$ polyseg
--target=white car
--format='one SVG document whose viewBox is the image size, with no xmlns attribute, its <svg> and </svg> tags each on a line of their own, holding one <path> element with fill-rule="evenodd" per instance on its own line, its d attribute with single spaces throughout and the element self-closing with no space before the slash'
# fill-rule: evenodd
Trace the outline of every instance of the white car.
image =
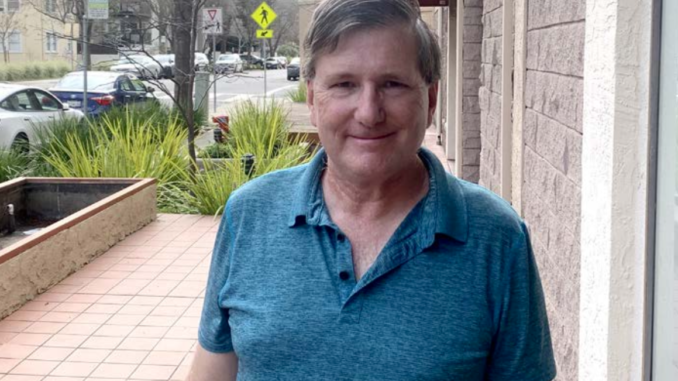
<svg viewBox="0 0 678 381">
<path fill-rule="evenodd" d="M 238 73 L 243 72 L 243 63 L 239 55 L 233 54 L 224 54 L 220 55 L 215 64 L 215 70 L 217 74 L 221 74 L 229 72 Z"/>
<path fill-rule="evenodd" d="M 196 51 L 194 58 L 195 70 L 198 71 L 202 71 L 206 70 L 209 64 L 209 60 L 205 53 L 197 53 Z"/>
<path fill-rule="evenodd" d="M 63 104 L 59 99 L 46 90 L 34 87 L 12 84 L 0 84 L 0 149 L 15 148 L 25 150 L 30 144 L 35 142 L 37 129 L 53 121 L 68 117 L 79 119 L 83 118 L 83 113 L 77 110 L 72 110 L 67 104 Z"/>
<path fill-rule="evenodd" d="M 111 66 L 110 70 L 115 72 L 130 73 L 141 78 L 152 78 L 150 79 L 160 78 L 163 72 L 162 66 L 155 60 L 149 57 L 141 55 L 130 56 L 121 58 L 115 65 Z"/>
</svg>

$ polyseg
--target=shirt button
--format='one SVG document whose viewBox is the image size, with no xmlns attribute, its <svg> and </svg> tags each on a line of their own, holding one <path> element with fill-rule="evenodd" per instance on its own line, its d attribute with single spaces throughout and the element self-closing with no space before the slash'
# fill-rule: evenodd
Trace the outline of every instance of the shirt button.
<svg viewBox="0 0 678 381">
<path fill-rule="evenodd" d="M 345 281 L 349 279 L 349 273 L 345 271 L 341 271 L 339 275 L 340 279 Z"/>
<path fill-rule="evenodd" d="M 344 242 L 345 240 L 345 235 L 341 233 L 340 232 L 337 236 L 338 241 L 340 242 Z"/>
</svg>

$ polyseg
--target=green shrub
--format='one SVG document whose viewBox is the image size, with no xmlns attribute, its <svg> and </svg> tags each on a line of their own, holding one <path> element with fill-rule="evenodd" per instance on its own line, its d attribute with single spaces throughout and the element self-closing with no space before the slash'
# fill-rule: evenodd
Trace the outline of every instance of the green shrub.
<svg viewBox="0 0 678 381">
<path fill-rule="evenodd" d="M 0 64 L 0 80 L 5 81 L 10 81 L 33 80 L 58 78 L 61 77 L 70 71 L 70 67 L 66 62 L 60 61 L 38 61 L 36 62 L 18 63 Z"/>
<path fill-rule="evenodd" d="M 7 81 L 17 81 L 24 80 L 24 71 L 21 66 L 13 65 L 7 67 L 5 76 Z"/>
<path fill-rule="evenodd" d="M 294 89 L 287 92 L 287 97 L 292 101 L 298 103 L 305 103 L 307 99 L 307 87 L 305 81 L 300 81 L 298 86 L 297 89 Z"/>
<path fill-rule="evenodd" d="M 159 127 L 157 120 L 150 119 L 142 120 L 133 116 L 130 110 L 125 118 L 113 117 L 106 115 L 95 125 L 90 125 L 89 133 L 68 133 L 60 140 L 52 142 L 49 149 L 44 150 L 41 155 L 43 160 L 51 165 L 62 177 L 91 177 L 156 178 L 160 184 L 184 181 L 189 163 L 185 142 L 187 137 L 183 128 L 175 121 L 166 126 Z"/>
<path fill-rule="evenodd" d="M 299 49 L 298 45 L 293 43 L 288 43 L 290 44 L 285 44 L 280 46 L 277 51 L 278 55 L 287 57 L 289 62 L 291 58 L 300 56 L 299 55 Z"/>
<path fill-rule="evenodd" d="M 43 65 L 38 64 L 33 62 L 26 64 L 24 73 L 24 77 L 27 78 L 42 78 L 43 76 Z"/>
<path fill-rule="evenodd" d="M 226 144 L 222 143 L 214 143 L 204 148 L 199 150 L 198 157 L 203 158 L 211 158 L 215 159 L 224 158 L 230 158 L 232 153 L 232 149 Z"/>
<path fill-rule="evenodd" d="M 4 182 L 19 177 L 24 176 L 27 172 L 30 161 L 27 155 L 8 150 L 0 150 L 0 182 Z"/>
</svg>

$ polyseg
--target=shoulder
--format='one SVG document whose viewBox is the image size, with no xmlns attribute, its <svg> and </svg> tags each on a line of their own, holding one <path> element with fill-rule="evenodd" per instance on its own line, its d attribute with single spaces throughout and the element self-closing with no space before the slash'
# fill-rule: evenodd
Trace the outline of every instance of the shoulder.
<svg viewBox="0 0 678 381">
<path fill-rule="evenodd" d="M 470 237 L 485 238 L 502 241 L 505 245 L 509 241 L 514 242 L 517 240 L 524 241 L 526 228 L 524 222 L 517 213 L 511 204 L 493 192 L 479 185 L 448 175 L 448 182 L 449 186 L 457 186 L 461 193 L 466 211 Z"/>
<path fill-rule="evenodd" d="M 231 194 L 227 203 L 227 210 L 231 213 L 239 213 L 246 212 L 253 209 L 260 209 L 265 208 L 270 212 L 287 210 L 290 206 L 291 201 L 298 192 L 302 191 L 302 180 L 308 168 L 308 164 L 305 164 L 282 170 L 275 171 L 254 179 L 246 183 Z"/>
</svg>

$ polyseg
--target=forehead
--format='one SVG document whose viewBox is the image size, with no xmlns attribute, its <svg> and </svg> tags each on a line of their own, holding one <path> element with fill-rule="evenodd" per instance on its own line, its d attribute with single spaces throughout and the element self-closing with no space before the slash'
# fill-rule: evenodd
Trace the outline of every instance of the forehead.
<svg viewBox="0 0 678 381">
<path fill-rule="evenodd" d="M 415 35 L 412 29 L 406 26 L 398 25 L 385 27 L 365 28 L 348 32 L 340 36 L 336 48 L 322 53 L 318 56 L 316 68 L 317 75 L 347 72 L 366 73 L 372 71 L 399 71 L 410 72 L 414 70 L 417 74 L 418 52 Z"/>
</svg>

